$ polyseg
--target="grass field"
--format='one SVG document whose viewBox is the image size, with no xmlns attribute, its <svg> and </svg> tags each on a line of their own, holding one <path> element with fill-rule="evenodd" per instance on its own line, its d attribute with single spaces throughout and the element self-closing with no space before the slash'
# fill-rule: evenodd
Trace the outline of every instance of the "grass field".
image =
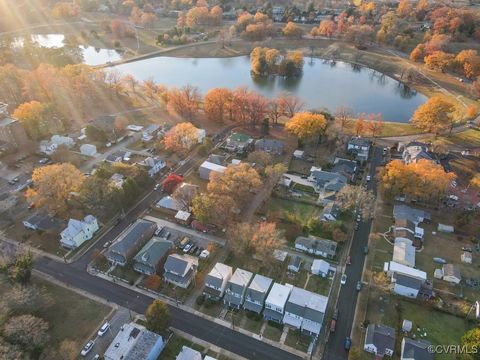
<svg viewBox="0 0 480 360">
<path fill-rule="evenodd" d="M 326 296 L 329 294 L 332 282 L 330 279 L 315 275 L 311 275 L 308 281 L 306 288 L 306 290 L 308 290 L 321 295 Z"/>
<path fill-rule="evenodd" d="M 293 216 L 298 219 L 300 224 L 304 224 L 311 218 L 315 218 L 319 216 L 321 212 L 321 208 L 316 206 L 311 205 L 277 198 L 271 198 L 268 203 L 268 211 L 273 212 L 281 213 L 283 217 L 288 216 Z"/>
<path fill-rule="evenodd" d="M 283 331 L 283 326 L 268 322 L 264 330 L 263 335 L 264 337 L 273 341 L 279 341 Z"/>
<path fill-rule="evenodd" d="M 442 143 L 446 145 L 457 145 L 469 147 L 480 147 L 480 129 L 476 128 L 471 128 L 464 131 L 447 136 L 440 136 L 436 138 L 432 136 L 425 137 L 424 141 L 425 140 L 430 141 L 434 141 L 437 143 Z"/>
<path fill-rule="evenodd" d="M 303 334 L 298 330 L 290 329 L 285 340 L 285 345 L 286 345 L 304 352 L 308 352 L 307 351 L 312 338 L 307 335 Z"/>
</svg>

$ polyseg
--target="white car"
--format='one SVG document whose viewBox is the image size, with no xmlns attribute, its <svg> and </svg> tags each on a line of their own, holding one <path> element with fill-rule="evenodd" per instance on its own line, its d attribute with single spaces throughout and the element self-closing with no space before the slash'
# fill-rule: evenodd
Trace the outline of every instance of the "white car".
<svg viewBox="0 0 480 360">
<path fill-rule="evenodd" d="M 106 334 L 106 333 L 109 329 L 110 327 L 110 323 L 107 321 L 105 321 L 103 325 L 101 327 L 98 332 L 98 336 L 100 336 L 100 337 Z"/>
<path fill-rule="evenodd" d="M 81 351 L 81 356 L 85 356 L 84 357 L 91 351 L 95 344 L 95 342 L 94 340 L 90 340 L 84 347 Z"/>
<path fill-rule="evenodd" d="M 191 248 L 193 245 L 194 244 L 189 243 L 183 248 L 183 252 L 185 253 L 189 253 L 188 252 Z"/>
<path fill-rule="evenodd" d="M 154 187 L 155 192 L 156 191 L 159 190 L 161 185 L 160 184 L 156 184 Z"/>
<path fill-rule="evenodd" d="M 345 285 L 347 281 L 347 276 L 346 274 L 342 274 L 341 279 L 341 285 Z"/>
<path fill-rule="evenodd" d="M 369 175 L 367 175 L 366 180 L 368 183 L 371 179 L 371 176 Z"/>
</svg>

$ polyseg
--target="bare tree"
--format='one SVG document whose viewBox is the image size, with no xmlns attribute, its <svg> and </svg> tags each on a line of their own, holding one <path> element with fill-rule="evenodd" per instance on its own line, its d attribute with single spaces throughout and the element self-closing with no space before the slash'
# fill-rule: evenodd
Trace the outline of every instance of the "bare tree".
<svg viewBox="0 0 480 360">
<path fill-rule="evenodd" d="M 342 131 L 344 128 L 347 124 L 348 120 L 352 118 L 353 114 L 353 110 L 351 108 L 344 106 L 339 106 L 336 111 L 335 114 L 335 118 L 339 123 Z"/>
<path fill-rule="evenodd" d="M 278 99 L 279 104 L 282 112 L 288 116 L 289 117 L 293 117 L 295 114 L 303 109 L 305 105 L 303 101 L 297 97 L 294 96 L 287 93 L 282 93 Z"/>
</svg>

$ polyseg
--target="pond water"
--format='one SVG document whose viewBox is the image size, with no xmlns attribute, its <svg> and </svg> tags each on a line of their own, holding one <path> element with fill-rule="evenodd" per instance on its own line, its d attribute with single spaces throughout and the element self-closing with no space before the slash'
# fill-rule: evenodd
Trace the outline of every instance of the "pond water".
<svg viewBox="0 0 480 360">
<path fill-rule="evenodd" d="M 248 56 L 227 58 L 190 58 L 156 57 L 123 64 L 113 67 L 122 74 L 131 74 L 139 80 L 152 79 L 164 85 L 180 87 L 189 84 L 197 87 L 204 95 L 210 88 L 219 87 L 235 88 L 241 86 L 246 86 L 250 89 L 260 93 L 269 98 L 273 98 L 286 91 L 296 95 L 304 101 L 308 109 L 319 109 L 326 108 L 333 112 L 338 107 L 343 105 L 352 108 L 355 113 L 382 113 L 384 121 L 408 122 L 416 108 L 427 100 L 425 96 L 409 88 L 397 81 L 376 71 L 342 62 L 333 63 L 319 59 L 306 58 L 303 75 L 295 79 L 286 79 L 274 76 L 266 78 L 254 79 L 250 73 L 250 64 Z"/>
<path fill-rule="evenodd" d="M 92 46 L 86 46 L 80 45 L 78 47 L 83 57 L 83 63 L 94 66 L 104 64 L 108 62 L 118 61 L 122 58 L 121 54 L 115 50 L 103 48 L 96 48 Z M 62 34 L 35 34 L 30 36 L 32 41 L 40 46 L 50 48 L 61 48 L 65 46 L 64 41 L 66 37 Z M 24 37 L 18 37 L 14 39 L 14 46 L 23 46 L 24 41 Z"/>
</svg>

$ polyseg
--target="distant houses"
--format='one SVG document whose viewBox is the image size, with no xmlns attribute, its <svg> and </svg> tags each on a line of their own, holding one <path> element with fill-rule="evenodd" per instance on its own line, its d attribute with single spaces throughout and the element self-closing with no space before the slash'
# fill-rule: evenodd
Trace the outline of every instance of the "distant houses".
<svg viewBox="0 0 480 360">
<path fill-rule="evenodd" d="M 106 253 L 106 257 L 108 261 L 115 265 L 119 265 L 123 266 L 126 265 L 127 261 L 133 257 L 153 235 L 158 226 L 154 223 L 143 219 L 139 219 L 125 231 Z"/>
<path fill-rule="evenodd" d="M 274 155 L 280 155 L 283 153 L 284 149 L 284 145 L 282 141 L 274 139 L 270 139 L 262 138 L 264 139 L 260 139 L 255 142 L 255 150 L 258 151 L 264 151 L 268 153 L 270 153 Z"/>
<path fill-rule="evenodd" d="M 361 162 L 365 162 L 368 160 L 370 148 L 371 148 L 371 141 L 367 139 L 359 137 L 353 137 L 348 141 L 347 146 L 347 151 L 352 154 L 355 158 L 357 160 Z"/>
<path fill-rule="evenodd" d="M 395 345 L 396 337 L 395 329 L 390 327 L 379 324 L 369 324 L 367 328 L 364 345 L 364 350 L 375 355 L 376 358 L 384 358 L 385 356 L 392 357 L 395 349 Z"/>
<path fill-rule="evenodd" d="M 61 238 L 59 243 L 64 247 L 70 249 L 74 249 L 80 246 L 85 242 L 91 239 L 96 231 L 99 229 L 99 226 L 96 218 L 92 215 L 88 215 L 82 220 L 70 219 L 67 226 L 60 234 Z"/>
<path fill-rule="evenodd" d="M 147 275 L 152 275 L 156 273 L 161 270 L 166 258 L 171 250 L 173 249 L 174 245 L 171 241 L 156 237 L 151 238 L 141 250 L 137 253 L 133 259 L 133 269 L 138 272 Z"/>
<path fill-rule="evenodd" d="M 254 141 L 252 137 L 248 135 L 240 133 L 234 132 L 226 139 L 225 149 L 230 152 L 238 154 L 246 154 L 253 146 Z"/>
</svg>

